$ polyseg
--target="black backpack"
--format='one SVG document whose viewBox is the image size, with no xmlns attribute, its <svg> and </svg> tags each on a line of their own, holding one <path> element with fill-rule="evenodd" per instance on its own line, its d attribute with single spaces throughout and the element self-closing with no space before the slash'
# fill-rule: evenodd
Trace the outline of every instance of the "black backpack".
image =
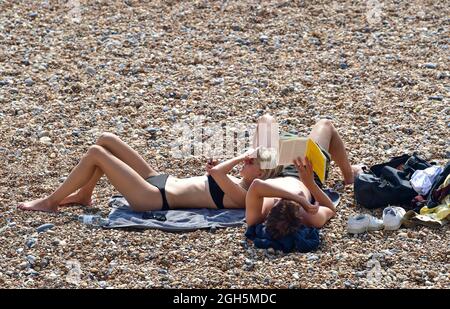
<svg viewBox="0 0 450 309">
<path fill-rule="evenodd" d="M 409 181 L 415 170 L 425 169 L 432 165 L 415 153 L 412 155 L 404 155 L 392 158 L 389 162 L 375 165 L 371 167 L 369 172 L 363 173 L 357 176 L 354 183 L 354 191 L 356 202 L 362 206 L 370 209 L 377 208 L 383 208 L 389 205 L 400 205 L 409 204 L 412 199 L 418 194 L 412 187 Z"/>
</svg>

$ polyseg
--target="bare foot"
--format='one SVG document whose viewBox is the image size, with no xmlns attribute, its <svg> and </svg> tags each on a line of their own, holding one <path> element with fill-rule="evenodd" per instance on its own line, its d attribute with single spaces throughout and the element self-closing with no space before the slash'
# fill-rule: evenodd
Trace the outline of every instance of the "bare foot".
<svg viewBox="0 0 450 309">
<path fill-rule="evenodd" d="M 92 204 L 92 200 L 90 197 L 80 196 L 77 191 L 76 193 L 72 193 L 72 194 L 64 198 L 59 204 L 59 206 L 66 206 L 69 204 L 80 204 L 84 206 L 91 206 Z"/>
<path fill-rule="evenodd" d="M 354 183 L 354 179 L 360 174 L 364 172 L 364 169 L 362 168 L 367 167 L 363 164 L 359 164 L 355 165 L 352 165 L 351 167 L 353 174 L 353 178 L 350 180 L 346 180 L 344 181 L 345 185 L 349 185 Z"/>
<path fill-rule="evenodd" d="M 19 204 L 18 207 L 19 209 L 24 210 L 40 211 L 49 212 L 56 212 L 58 207 L 59 206 L 54 204 L 46 198 L 40 198 L 42 199 L 37 199 L 32 201 Z"/>
</svg>

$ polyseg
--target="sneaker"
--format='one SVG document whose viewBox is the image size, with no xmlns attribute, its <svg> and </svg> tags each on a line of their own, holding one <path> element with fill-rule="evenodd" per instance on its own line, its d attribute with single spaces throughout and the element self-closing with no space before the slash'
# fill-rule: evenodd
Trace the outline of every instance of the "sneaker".
<svg viewBox="0 0 450 309">
<path fill-rule="evenodd" d="M 391 206 L 387 206 L 383 211 L 383 222 L 385 230 L 395 230 L 399 229 L 402 223 L 402 219 L 404 216 L 406 212 L 403 208 L 399 207 Z"/>
<path fill-rule="evenodd" d="M 370 231 L 379 230 L 383 228 L 383 221 L 372 216 L 367 214 L 359 214 L 361 215 L 354 216 L 349 218 L 347 227 L 348 233 L 355 234 L 364 233 L 362 232 Z"/>
</svg>

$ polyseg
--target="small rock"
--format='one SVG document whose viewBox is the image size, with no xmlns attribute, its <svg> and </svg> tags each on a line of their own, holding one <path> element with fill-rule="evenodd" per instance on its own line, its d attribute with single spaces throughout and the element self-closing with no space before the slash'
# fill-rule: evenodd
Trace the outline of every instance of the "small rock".
<svg viewBox="0 0 450 309">
<path fill-rule="evenodd" d="M 429 96 L 428 100 L 429 98 L 429 100 L 433 100 L 442 101 L 443 100 L 443 96 L 437 95 L 435 96 Z"/>
<path fill-rule="evenodd" d="M 29 264 L 32 266 L 36 263 L 36 257 L 32 255 L 27 255 L 26 258 Z"/>
<path fill-rule="evenodd" d="M 340 69 L 347 69 L 349 66 L 347 63 L 343 62 L 342 61 L 339 65 Z"/>
<path fill-rule="evenodd" d="M 6 80 L 0 80 L 0 86 L 4 86 L 9 84 L 8 83 Z"/>
<path fill-rule="evenodd" d="M 308 261 L 312 261 L 319 260 L 319 257 L 317 255 L 313 254 L 309 255 L 308 255 L 307 259 Z"/>
<path fill-rule="evenodd" d="M 29 238 L 25 241 L 27 242 L 25 243 L 28 248 L 33 248 L 36 244 L 37 243 L 37 239 L 35 238 Z"/>
<path fill-rule="evenodd" d="M 47 267 L 49 264 L 49 260 L 46 258 L 42 258 L 40 262 L 40 267 L 43 268 Z"/>
<path fill-rule="evenodd" d="M 168 271 L 166 269 L 160 268 L 158 271 L 159 274 L 166 275 L 168 274 Z"/>
<path fill-rule="evenodd" d="M 353 283 L 349 280 L 346 280 L 344 283 L 345 287 L 349 288 L 353 287 Z"/>
<path fill-rule="evenodd" d="M 23 262 L 18 265 L 19 269 L 25 269 L 29 267 L 29 263 L 27 262 Z"/>
<path fill-rule="evenodd" d="M 170 108 L 166 106 L 165 105 L 162 109 L 163 112 L 167 112 Z"/>
<path fill-rule="evenodd" d="M 148 127 L 145 129 L 148 133 L 153 134 L 157 133 L 156 132 L 160 131 L 160 128 L 152 127 Z"/>
<path fill-rule="evenodd" d="M 45 137 L 42 137 L 38 140 L 42 143 L 45 144 L 51 144 L 52 142 L 51 138 L 47 136 L 43 136 Z"/>
<path fill-rule="evenodd" d="M 27 80 L 26 78 L 24 82 L 25 84 L 25 85 L 29 87 L 33 85 L 34 83 L 33 79 L 29 78 L 27 78 Z"/>
<path fill-rule="evenodd" d="M 298 273 L 296 271 L 294 274 L 293 272 L 293 277 L 298 280 L 300 278 Z"/>
<path fill-rule="evenodd" d="M 96 70 L 92 67 L 88 67 L 86 70 L 86 73 L 92 76 L 94 76 L 96 74 Z"/>
<path fill-rule="evenodd" d="M 431 69 L 435 69 L 437 68 L 437 64 L 433 63 L 425 63 L 423 66 L 426 68 Z"/>
<path fill-rule="evenodd" d="M 73 129 L 71 134 L 73 135 L 71 136 L 79 137 L 81 132 L 79 129 Z"/>
<path fill-rule="evenodd" d="M 34 19 L 35 18 L 39 15 L 38 14 L 37 12 L 30 12 L 28 15 L 29 17 Z"/>
<path fill-rule="evenodd" d="M 238 25 L 232 25 L 231 28 L 233 31 L 242 31 L 243 29 Z"/>
<path fill-rule="evenodd" d="M 48 277 L 49 279 L 53 280 L 59 277 L 58 276 L 58 275 L 53 272 L 49 274 Z"/>
<path fill-rule="evenodd" d="M 259 38 L 260 42 L 263 43 L 267 43 L 269 39 L 268 36 L 265 35 L 261 35 Z"/>
<path fill-rule="evenodd" d="M 281 92 L 282 97 L 283 96 L 286 96 L 295 91 L 295 87 L 291 86 L 289 86 L 284 88 L 283 88 Z"/>
<path fill-rule="evenodd" d="M 49 132 L 44 130 L 45 131 L 40 131 L 38 134 L 38 136 L 39 138 L 44 137 L 49 137 L 50 135 L 50 133 Z"/>
<path fill-rule="evenodd" d="M 28 58 L 25 58 L 21 60 L 21 63 L 26 66 L 29 66 L 31 64 Z"/>
<path fill-rule="evenodd" d="M 40 233 L 44 232 L 54 227 L 54 224 L 48 223 L 46 224 L 44 224 L 40 226 L 35 230 L 39 233 Z"/>
</svg>

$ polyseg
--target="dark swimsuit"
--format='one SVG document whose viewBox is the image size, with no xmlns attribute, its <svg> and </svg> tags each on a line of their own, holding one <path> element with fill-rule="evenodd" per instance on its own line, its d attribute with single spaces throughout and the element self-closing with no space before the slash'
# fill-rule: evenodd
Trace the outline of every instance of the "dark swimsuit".
<svg viewBox="0 0 450 309">
<path fill-rule="evenodd" d="M 224 209 L 223 199 L 224 197 L 224 193 L 223 191 L 219 186 L 211 175 L 208 175 L 209 190 L 212 198 L 218 209 Z"/>
<path fill-rule="evenodd" d="M 161 174 L 149 177 L 145 180 L 158 188 L 161 194 L 163 202 L 162 210 L 169 210 L 170 208 L 167 201 L 165 190 L 166 183 L 169 176 L 168 174 Z M 222 189 L 220 188 L 211 175 L 207 175 L 210 193 L 212 198 L 218 209 L 223 209 L 224 207 L 223 201 L 224 193 Z"/>
<path fill-rule="evenodd" d="M 165 192 L 165 188 L 167 180 L 169 176 L 168 174 L 160 174 L 158 175 L 149 177 L 145 180 L 158 188 L 161 194 L 163 202 L 162 209 L 163 210 L 170 210 L 167 200 Z"/>
</svg>

